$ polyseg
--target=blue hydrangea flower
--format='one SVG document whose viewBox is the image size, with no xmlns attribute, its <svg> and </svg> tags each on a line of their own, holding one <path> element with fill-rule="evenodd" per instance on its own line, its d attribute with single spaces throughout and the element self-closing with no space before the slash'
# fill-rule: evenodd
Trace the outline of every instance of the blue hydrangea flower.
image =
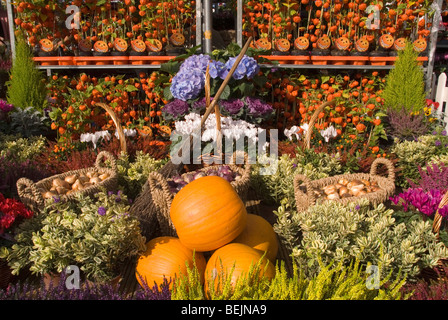
<svg viewBox="0 0 448 320">
<path fill-rule="evenodd" d="M 233 79 L 240 80 L 246 77 L 249 79 L 253 78 L 259 72 L 260 68 L 256 60 L 251 57 L 244 55 L 241 61 L 233 74 Z M 226 63 L 226 71 L 222 74 L 221 78 L 224 79 L 228 73 L 235 63 L 237 58 L 232 56 Z"/>
<path fill-rule="evenodd" d="M 223 62 L 219 61 L 212 60 L 209 65 L 209 71 L 210 77 L 214 79 L 219 78 L 223 78 L 222 75 L 225 71 L 226 73 L 226 66 Z"/>
<path fill-rule="evenodd" d="M 202 71 L 198 69 L 183 68 L 173 77 L 170 90 L 174 98 L 185 101 L 197 98 L 201 92 L 204 88 L 205 84 L 205 75 Z"/>
<path fill-rule="evenodd" d="M 197 69 L 204 73 L 205 74 L 208 65 L 211 59 L 209 55 L 198 54 L 200 55 L 193 55 L 184 60 L 180 67 L 180 72 L 184 69 Z"/>
</svg>

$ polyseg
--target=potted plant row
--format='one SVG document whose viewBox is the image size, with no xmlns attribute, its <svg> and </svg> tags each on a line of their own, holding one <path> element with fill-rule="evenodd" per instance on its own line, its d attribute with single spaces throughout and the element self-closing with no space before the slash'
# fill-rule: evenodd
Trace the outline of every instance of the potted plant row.
<svg viewBox="0 0 448 320">
<path fill-rule="evenodd" d="M 14 5 L 16 34 L 22 34 L 30 45 L 35 51 L 35 60 L 43 65 L 128 64 L 142 64 L 145 60 L 151 63 L 160 63 L 168 60 L 159 56 L 175 56 L 184 53 L 186 48 L 192 47 L 195 37 L 195 3 L 178 0 L 172 0 L 161 2 L 127 0 L 122 2 L 115 2 L 108 0 L 96 0 L 85 2 L 74 0 L 72 4 L 79 8 L 79 12 L 75 12 L 70 16 L 65 12 L 68 5 L 53 1 L 42 3 L 23 1 Z"/>
<path fill-rule="evenodd" d="M 253 46 L 267 52 L 266 58 L 284 63 L 303 64 L 307 63 L 320 64 L 381 64 L 392 63 L 396 60 L 397 52 L 403 49 L 407 41 L 413 41 L 415 50 L 421 54 L 420 61 L 426 61 L 427 39 L 431 26 L 428 5 L 423 1 L 384 5 L 381 3 L 373 5 L 363 1 L 317 0 L 313 1 L 305 0 L 298 1 L 291 0 L 284 3 L 272 3 L 268 1 L 245 1 L 244 5 L 243 32 L 245 36 L 252 36 L 255 40 Z"/>
</svg>

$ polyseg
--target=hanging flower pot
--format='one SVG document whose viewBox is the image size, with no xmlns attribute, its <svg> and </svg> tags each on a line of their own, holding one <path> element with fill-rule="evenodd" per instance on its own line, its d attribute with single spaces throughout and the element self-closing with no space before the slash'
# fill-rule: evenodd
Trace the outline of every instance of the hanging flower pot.
<svg viewBox="0 0 448 320">
<path fill-rule="evenodd" d="M 406 38 L 402 38 L 404 37 L 400 38 L 399 38 L 395 40 L 394 45 L 394 49 L 398 51 L 405 49 L 406 43 Z"/>
<path fill-rule="evenodd" d="M 161 41 L 157 39 L 150 39 L 145 42 L 145 45 L 149 52 L 153 54 L 153 56 L 156 52 L 157 54 L 161 53 L 162 49 L 163 49 L 163 45 Z M 136 51 L 140 50 L 140 48 L 139 48 L 134 51 Z"/>
<path fill-rule="evenodd" d="M 414 50 L 419 53 L 420 53 L 426 50 L 427 46 L 427 43 L 425 39 L 421 38 L 418 39 L 413 42 L 413 44 Z"/>
<path fill-rule="evenodd" d="M 39 56 L 49 56 L 54 55 L 54 46 L 53 41 L 50 40 L 45 38 L 46 39 L 42 39 L 39 41 L 40 53 L 39 51 Z"/>
<path fill-rule="evenodd" d="M 92 52 L 93 46 L 91 41 L 87 39 L 83 39 L 78 42 L 79 55 L 82 56 L 92 55 Z"/>
<path fill-rule="evenodd" d="M 133 56 L 142 56 L 146 55 L 146 45 L 144 41 L 139 39 L 136 39 L 131 41 L 131 50 L 130 55 Z"/>
<path fill-rule="evenodd" d="M 294 47 L 298 50 L 307 50 L 309 47 L 310 43 L 307 37 L 301 36 L 303 37 L 298 37 L 294 42 Z"/>
<path fill-rule="evenodd" d="M 361 52 L 367 52 L 368 48 L 369 48 L 369 44 L 368 40 L 364 37 L 363 37 L 359 39 L 355 42 L 355 47 L 356 51 Z"/>
<path fill-rule="evenodd" d="M 266 38 L 261 38 L 255 41 L 255 46 L 257 49 L 264 50 L 271 50 L 272 46 L 271 42 Z"/>
<path fill-rule="evenodd" d="M 343 51 L 348 50 L 351 44 L 350 40 L 347 38 L 342 36 L 336 39 L 335 44 L 338 50 L 342 50 Z"/>
<path fill-rule="evenodd" d="M 285 39 L 281 38 L 283 39 L 277 39 L 275 42 L 275 49 L 283 53 L 289 52 L 291 45 L 289 41 L 290 40 Z"/>
<path fill-rule="evenodd" d="M 326 35 L 323 36 L 318 38 L 317 42 L 316 43 L 317 48 L 321 50 L 326 50 L 330 48 L 331 44 L 331 39 Z"/>
<path fill-rule="evenodd" d="M 128 45 L 127 41 L 121 38 L 116 38 L 114 41 L 114 46 L 115 50 L 123 54 L 127 51 L 128 47 Z"/>
<path fill-rule="evenodd" d="M 394 44 L 394 39 L 392 35 L 388 34 L 384 34 L 380 37 L 379 42 L 381 47 L 385 49 L 390 49 Z"/>
</svg>

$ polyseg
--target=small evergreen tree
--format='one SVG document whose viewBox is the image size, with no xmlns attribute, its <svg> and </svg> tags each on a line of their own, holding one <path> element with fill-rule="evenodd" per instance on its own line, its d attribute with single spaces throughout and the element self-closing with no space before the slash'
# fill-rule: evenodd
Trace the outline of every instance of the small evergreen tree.
<svg viewBox="0 0 448 320">
<path fill-rule="evenodd" d="M 399 52 L 398 58 L 393 69 L 389 73 L 383 93 L 385 107 L 390 110 L 400 111 L 401 107 L 410 112 L 421 111 L 425 104 L 425 99 L 426 95 L 425 91 L 424 74 L 423 69 L 419 66 L 417 61 L 418 53 L 414 50 L 411 42 L 407 40 L 407 44 L 405 49 Z"/>
<path fill-rule="evenodd" d="M 17 37 L 15 57 L 13 63 L 10 73 L 10 79 L 7 83 L 7 102 L 18 108 L 25 109 L 31 107 L 42 112 L 46 104 L 46 95 L 47 95 L 45 83 L 43 82 L 44 78 L 41 72 L 36 67 L 32 57 L 32 52 L 23 37 Z"/>
</svg>

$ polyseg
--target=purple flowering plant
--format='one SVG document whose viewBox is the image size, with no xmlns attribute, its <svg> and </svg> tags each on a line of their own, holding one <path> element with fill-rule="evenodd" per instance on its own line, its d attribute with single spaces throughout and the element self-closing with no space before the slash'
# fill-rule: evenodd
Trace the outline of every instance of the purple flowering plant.
<svg viewBox="0 0 448 320">
<path fill-rule="evenodd" d="M 14 109 L 14 106 L 11 104 L 7 103 L 7 101 L 0 99 L 0 111 L 4 113 L 8 113 Z"/>
<path fill-rule="evenodd" d="M 438 209 L 439 214 L 446 219 L 448 219 L 448 204 L 439 209 L 439 205 L 445 193 L 443 190 L 433 189 L 426 191 L 421 188 L 410 188 L 405 191 L 397 195 L 389 198 L 394 205 L 402 206 L 405 212 L 412 211 L 416 210 L 425 215 L 432 218 Z"/>
</svg>

